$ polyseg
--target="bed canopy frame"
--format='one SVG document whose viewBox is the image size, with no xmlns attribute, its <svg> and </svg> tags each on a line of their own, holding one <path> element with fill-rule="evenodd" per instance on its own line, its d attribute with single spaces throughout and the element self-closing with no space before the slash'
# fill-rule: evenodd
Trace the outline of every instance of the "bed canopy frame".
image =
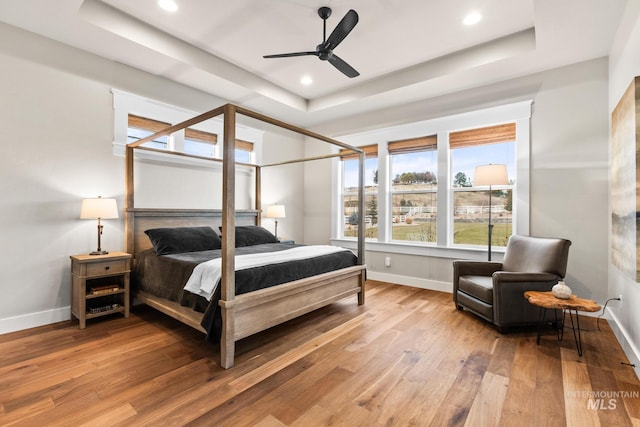
<svg viewBox="0 0 640 427">
<path fill-rule="evenodd" d="M 363 150 L 327 137 L 232 104 L 226 104 L 126 145 L 125 244 L 129 253 L 134 255 L 151 246 L 144 233 L 145 229 L 163 226 L 212 225 L 217 222 L 221 225 L 222 257 L 221 300 L 222 330 L 220 345 L 220 364 L 225 369 L 234 365 L 235 341 L 339 300 L 349 295 L 357 294 L 359 305 L 364 304 L 365 281 L 364 242 L 364 166 L 365 154 Z M 235 162 L 236 126 L 238 114 L 349 150 L 358 155 L 359 161 L 357 265 L 327 273 L 240 295 L 235 295 L 235 225 L 252 223 L 258 226 L 261 221 L 261 168 L 335 157 L 340 155 L 336 154 L 286 161 L 262 166 Z M 134 164 L 135 150 L 148 151 L 200 159 L 222 163 L 222 209 L 186 209 L 136 208 L 134 193 Z M 219 159 L 157 149 L 142 146 L 147 142 L 219 116 L 223 118 L 223 158 Z M 235 174 L 237 164 L 255 168 L 255 210 L 235 210 Z M 200 324 L 202 313 L 195 312 L 176 303 L 139 292 L 136 297 L 143 302 L 199 330 L 204 330 Z"/>
</svg>

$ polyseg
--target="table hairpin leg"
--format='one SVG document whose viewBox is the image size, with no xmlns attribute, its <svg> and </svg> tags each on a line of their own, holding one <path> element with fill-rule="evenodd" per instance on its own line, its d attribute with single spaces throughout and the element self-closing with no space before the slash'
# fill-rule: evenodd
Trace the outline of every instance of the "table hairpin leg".
<svg viewBox="0 0 640 427">
<path fill-rule="evenodd" d="M 572 312 L 571 310 L 568 310 L 569 312 L 574 338 L 575 340 L 578 353 L 579 356 L 582 357 L 582 348 L 580 328 L 579 322 L 579 318 L 577 310 L 575 310 L 575 326 L 574 324 Z M 576 332 L 576 328 L 577 330 L 577 335 Z"/>
<path fill-rule="evenodd" d="M 554 321 L 557 329 L 556 333 L 557 333 L 558 342 L 563 340 L 564 324 L 565 324 L 564 317 L 565 312 L 563 309 L 563 315 L 561 319 L 560 323 L 558 323 L 558 310 L 554 308 Z M 547 308 L 543 307 L 540 307 L 539 312 L 538 329 L 536 342 L 538 346 L 539 344 Z"/>
<path fill-rule="evenodd" d="M 558 341 L 563 341 L 564 323 L 564 312 L 563 310 L 563 315 L 561 319 L 560 323 L 558 323 L 558 310 L 554 308 L 554 314 L 555 324 L 557 329 L 557 333 Z"/>
</svg>

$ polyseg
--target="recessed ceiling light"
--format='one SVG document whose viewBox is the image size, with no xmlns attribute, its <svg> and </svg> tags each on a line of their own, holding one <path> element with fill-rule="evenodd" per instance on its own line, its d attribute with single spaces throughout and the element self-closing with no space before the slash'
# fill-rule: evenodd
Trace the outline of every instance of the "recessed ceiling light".
<svg viewBox="0 0 640 427">
<path fill-rule="evenodd" d="M 463 23 L 468 26 L 473 25 L 479 22 L 482 18 L 482 16 L 477 12 L 471 12 L 464 18 Z"/>
<path fill-rule="evenodd" d="M 169 12 L 175 12 L 178 10 L 178 6 L 174 0 L 158 0 L 158 5 L 163 9 Z"/>
<path fill-rule="evenodd" d="M 304 85 L 309 85 L 313 83 L 313 81 L 311 77 L 307 75 L 306 75 L 301 78 L 300 83 Z"/>
</svg>

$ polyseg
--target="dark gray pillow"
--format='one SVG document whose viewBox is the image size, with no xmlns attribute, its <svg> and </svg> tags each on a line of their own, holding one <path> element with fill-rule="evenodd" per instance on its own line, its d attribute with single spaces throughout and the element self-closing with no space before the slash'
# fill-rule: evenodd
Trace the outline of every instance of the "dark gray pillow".
<svg viewBox="0 0 640 427">
<path fill-rule="evenodd" d="M 149 237 L 154 249 L 158 255 L 162 255 L 189 252 L 201 251 L 221 248 L 221 240 L 212 227 L 204 227 L 191 227 L 159 228 L 146 230 L 145 233 Z"/>
<path fill-rule="evenodd" d="M 271 232 L 264 228 L 259 226 L 235 226 L 235 233 L 236 247 L 241 247 L 269 243 L 278 243 L 279 241 Z"/>
</svg>

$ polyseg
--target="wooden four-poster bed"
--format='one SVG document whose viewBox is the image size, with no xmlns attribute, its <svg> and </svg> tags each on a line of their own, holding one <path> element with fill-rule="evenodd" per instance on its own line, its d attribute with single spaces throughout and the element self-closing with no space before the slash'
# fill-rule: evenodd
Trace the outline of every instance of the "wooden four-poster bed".
<svg viewBox="0 0 640 427">
<path fill-rule="evenodd" d="M 358 305 L 364 304 L 365 288 L 364 241 L 364 152 L 358 148 L 231 104 L 222 106 L 127 145 L 126 152 L 126 190 L 125 213 L 127 250 L 134 255 L 133 296 L 142 302 L 214 337 L 220 336 L 220 364 L 225 369 L 233 366 L 236 341 L 349 296 L 357 294 Z M 298 276 L 270 269 L 281 268 L 275 265 L 260 267 L 262 276 L 246 276 L 247 269 L 236 271 L 236 256 L 248 250 L 237 241 L 240 230 L 253 232 L 253 228 L 261 223 L 261 168 L 291 163 L 317 160 L 337 156 L 332 155 L 288 161 L 269 165 L 241 165 L 255 168 L 255 209 L 235 210 L 235 172 L 236 114 L 238 114 L 352 151 L 359 156 L 358 227 L 357 258 L 350 252 L 353 262 L 339 261 L 337 266 L 329 267 L 329 258 L 339 255 L 330 254 L 323 257 L 327 265 L 320 270 L 313 270 L 324 263 L 311 260 L 303 260 L 293 268 Z M 166 151 L 145 147 L 144 143 L 189 127 L 218 116 L 223 116 L 223 159 L 214 159 L 175 152 L 171 155 L 199 158 L 222 163 L 222 209 L 184 209 L 136 208 L 134 193 L 134 157 L 137 150 L 167 153 Z M 220 231 L 220 247 L 217 251 L 220 259 L 221 276 L 217 288 L 218 296 L 207 303 L 202 300 L 185 302 L 161 292 L 148 291 L 154 287 L 136 286 L 136 280 L 144 281 L 145 274 L 136 277 L 135 273 L 143 264 L 152 266 L 166 258 L 174 258 L 169 262 L 182 267 L 182 273 L 174 273 L 166 269 L 155 275 L 175 281 L 193 268 L 193 263 L 203 261 L 190 259 L 191 266 L 185 266 L 182 254 L 164 255 L 158 251 L 158 242 L 150 240 L 153 230 L 176 230 L 189 229 L 197 234 L 203 231 L 193 227 L 204 226 Z M 244 283 L 265 281 L 256 285 L 257 290 L 238 290 Z M 218 334 L 211 330 L 216 315 L 220 324 Z M 274 243 L 276 250 L 286 250 L 281 243 Z M 285 283 L 278 283 L 274 276 L 284 276 Z M 254 246 L 263 251 L 271 250 L 262 248 L 273 242 Z M 196 312 L 191 307 L 209 305 Z"/>
</svg>

